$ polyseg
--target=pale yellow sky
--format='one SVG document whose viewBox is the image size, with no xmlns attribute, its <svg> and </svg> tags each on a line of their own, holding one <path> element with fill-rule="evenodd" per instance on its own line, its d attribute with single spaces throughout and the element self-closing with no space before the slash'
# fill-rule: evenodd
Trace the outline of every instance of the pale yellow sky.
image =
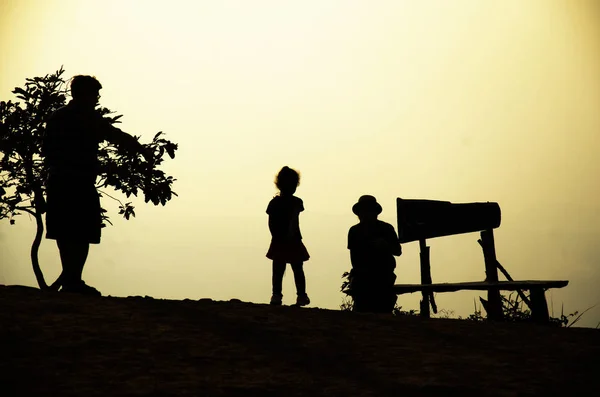
<svg viewBox="0 0 600 397">
<path fill-rule="evenodd" d="M 600 6 L 595 0 L 423 1 L 149 1 L 4 0 L 0 2 L 0 100 L 14 99 L 10 91 L 30 77 L 52 73 L 63 64 L 68 75 L 93 74 L 103 83 L 102 104 L 124 115 L 122 129 L 148 140 L 160 129 L 181 146 L 177 158 L 164 166 L 178 179 L 174 190 L 180 195 L 165 207 L 154 207 L 135 200 L 137 217 L 128 223 L 113 216 L 114 227 L 105 228 L 102 245 L 92 247 L 84 278 L 107 295 L 147 295 L 164 298 L 212 298 L 267 302 L 270 296 L 270 264 L 265 255 L 270 240 L 265 209 L 274 192 L 273 175 L 287 164 L 303 173 L 297 194 L 306 204 L 300 223 L 311 258 L 305 265 L 309 293 L 314 307 L 337 308 L 341 301 L 341 274 L 350 267 L 346 241 L 348 228 L 357 221 L 349 209 L 361 194 L 374 194 L 385 208 L 381 218 L 395 225 L 395 197 L 424 198 L 458 202 L 499 201 L 503 214 L 502 225 L 496 232 L 498 258 L 515 279 L 569 279 L 569 287 L 550 293 L 557 315 L 563 302 L 568 313 L 600 302 L 600 248 L 599 162 L 600 98 Z M 480 280 L 485 274 L 476 234 L 430 240 L 434 282 Z M 12 227 L 0 223 L 0 283 L 36 285 L 27 254 L 36 227 L 25 215 Z M 399 282 L 419 282 L 418 246 L 406 244 L 396 272 Z M 438 294 L 438 305 L 463 316 L 472 312 L 474 292 Z M 48 279 L 58 275 L 60 265 L 55 242 L 45 239 L 40 255 Z M 295 293 L 290 271 L 284 283 L 284 300 L 291 303 Z M 581 325 L 594 326 L 600 321 L 600 307 L 586 315 Z M 419 294 L 399 298 L 405 308 L 418 308 Z"/>
</svg>

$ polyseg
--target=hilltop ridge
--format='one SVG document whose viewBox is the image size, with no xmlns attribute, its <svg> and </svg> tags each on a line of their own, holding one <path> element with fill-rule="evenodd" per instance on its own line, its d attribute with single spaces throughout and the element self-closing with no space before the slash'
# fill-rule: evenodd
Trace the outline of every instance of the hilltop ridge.
<svg viewBox="0 0 600 397">
<path fill-rule="evenodd" d="M 42 291 L 29 287 L 0 286 L 0 396 L 117 396 L 124 395 L 151 396 L 483 396 L 596 395 L 600 390 L 594 363 L 600 355 L 600 330 L 544 327 L 531 324 L 492 324 L 459 320 L 361 314 L 313 308 L 275 307 L 238 301 L 188 300 L 179 301 L 137 297 L 89 297 Z"/>
</svg>

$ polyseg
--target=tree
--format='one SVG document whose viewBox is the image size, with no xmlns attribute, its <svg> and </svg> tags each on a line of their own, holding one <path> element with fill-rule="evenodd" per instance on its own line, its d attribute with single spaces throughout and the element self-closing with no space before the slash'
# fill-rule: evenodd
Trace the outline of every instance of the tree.
<svg viewBox="0 0 600 397">
<path fill-rule="evenodd" d="M 44 231 L 45 195 L 45 182 L 47 174 L 41 152 L 42 142 L 46 119 L 57 109 L 65 105 L 69 94 L 66 82 L 63 77 L 64 70 L 62 66 L 57 72 L 41 77 L 27 78 L 24 87 L 17 87 L 11 92 L 24 102 L 0 101 L 0 220 L 8 219 L 11 225 L 15 223 L 15 217 L 23 213 L 28 213 L 35 219 L 37 227 L 30 254 L 32 266 L 40 289 L 59 289 L 61 278 L 48 287 L 39 263 L 38 254 Z M 144 161 L 137 156 L 120 149 L 116 146 L 107 142 L 101 144 L 99 150 L 100 171 L 96 186 L 100 195 L 109 197 L 119 202 L 119 214 L 128 219 L 136 214 L 130 201 L 125 203 L 99 189 L 110 186 L 128 197 L 143 192 L 146 204 L 150 201 L 155 205 L 165 205 L 176 193 L 171 189 L 175 179 L 158 168 L 163 161 L 165 153 L 173 160 L 178 145 L 164 138 L 162 132 L 158 132 L 151 142 L 143 145 L 154 154 L 151 162 Z M 118 115 L 106 108 L 102 107 L 96 109 L 112 124 L 119 123 L 122 115 Z M 102 209 L 103 227 L 111 223 L 106 210 Z"/>
</svg>

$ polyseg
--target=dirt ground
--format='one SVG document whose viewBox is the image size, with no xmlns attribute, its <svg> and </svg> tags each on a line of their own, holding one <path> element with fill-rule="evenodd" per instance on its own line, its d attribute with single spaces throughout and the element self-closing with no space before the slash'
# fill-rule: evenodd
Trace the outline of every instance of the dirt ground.
<svg viewBox="0 0 600 397">
<path fill-rule="evenodd" d="M 121 298 L 76 296 L 64 293 L 43 292 L 32 288 L 0 286 L 0 396 L 346 396 L 477 396 L 600 395 L 600 330 L 555 328 L 523 324 L 475 323 L 463 320 L 435 319 L 360 314 L 320 309 L 269 306 L 235 301 L 173 301 L 139 297 Z"/>
</svg>

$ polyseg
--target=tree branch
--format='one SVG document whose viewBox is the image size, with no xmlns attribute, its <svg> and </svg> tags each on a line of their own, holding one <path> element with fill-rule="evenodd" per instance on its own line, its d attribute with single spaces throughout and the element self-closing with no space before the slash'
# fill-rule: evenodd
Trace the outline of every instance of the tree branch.
<svg viewBox="0 0 600 397">
<path fill-rule="evenodd" d="M 32 208 L 30 207 L 24 207 L 16 206 L 15 209 L 23 211 L 28 213 L 35 217 L 36 216 L 37 216 L 35 212 L 29 208 Z"/>
<path fill-rule="evenodd" d="M 98 192 L 100 192 L 102 194 L 107 196 L 112 199 L 116 201 L 122 206 L 124 205 L 120 200 L 114 197 L 99 189 L 98 188 Z"/>
</svg>

